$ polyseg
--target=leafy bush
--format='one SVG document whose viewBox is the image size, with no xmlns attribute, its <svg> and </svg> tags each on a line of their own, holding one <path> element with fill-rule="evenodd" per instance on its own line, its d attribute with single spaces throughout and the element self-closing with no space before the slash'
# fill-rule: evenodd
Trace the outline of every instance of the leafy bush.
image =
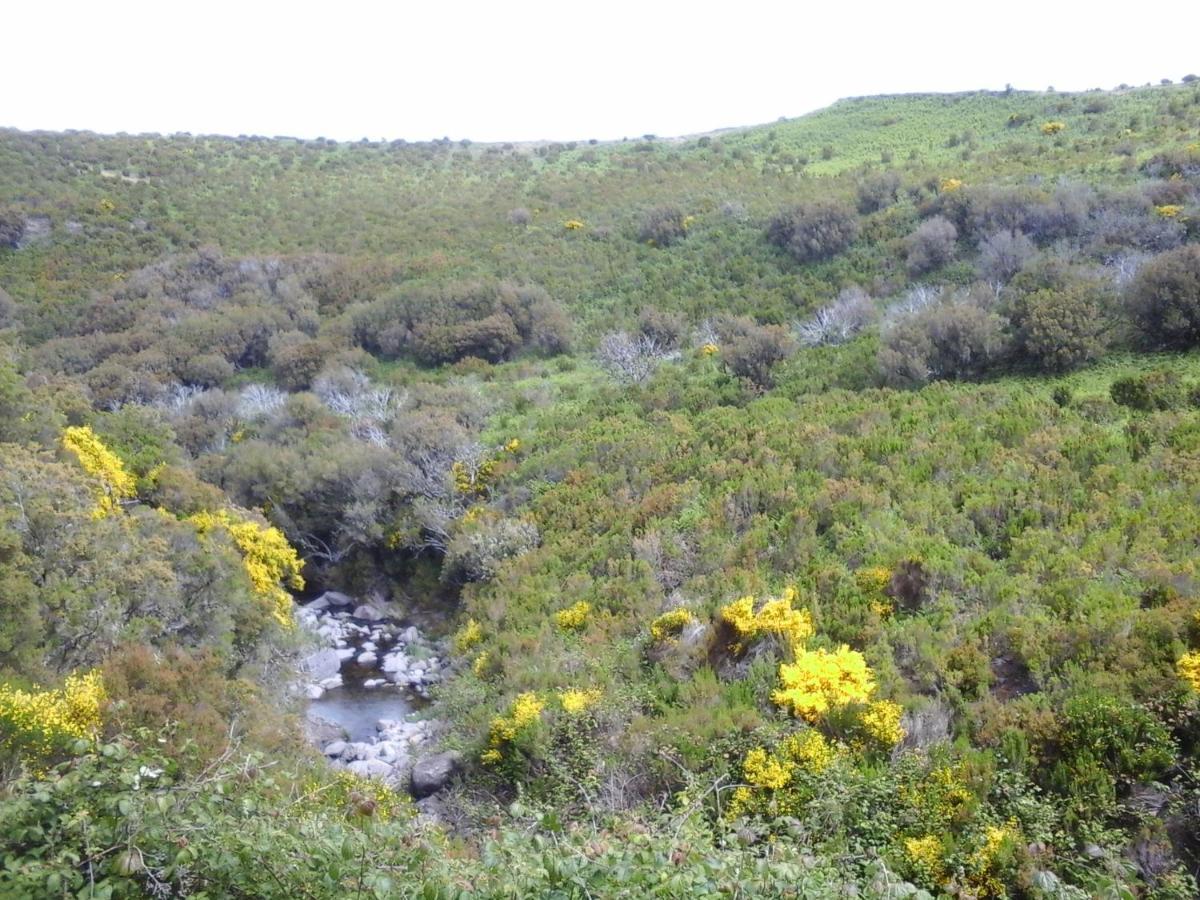
<svg viewBox="0 0 1200 900">
<path fill-rule="evenodd" d="M 923 274 L 944 265 L 952 259 L 956 253 L 957 230 L 951 222 L 942 216 L 934 216 L 920 224 L 906 240 L 907 252 L 907 265 L 910 272 L 916 275 Z"/>
<path fill-rule="evenodd" d="M 638 231 L 638 241 L 660 247 L 667 247 L 686 237 L 690 219 L 676 205 L 654 207 L 644 215 Z"/>
<path fill-rule="evenodd" d="M 1187 393 L 1183 384 L 1175 372 L 1160 370 L 1116 379 L 1111 385 L 1110 394 L 1115 403 L 1132 409 L 1148 412 L 1175 409 L 1183 406 L 1187 401 Z"/>
<path fill-rule="evenodd" d="M 900 186 L 900 179 L 898 174 L 889 171 L 866 179 L 858 186 L 858 200 L 857 207 L 860 214 L 866 215 L 891 206 L 896 201 Z"/>
<path fill-rule="evenodd" d="M 1156 256 L 1140 268 L 1129 289 L 1129 304 L 1133 319 L 1146 343 L 1155 347 L 1186 349 L 1200 344 L 1200 245 L 1190 245 Z"/>
<path fill-rule="evenodd" d="M 531 522 L 504 518 L 488 517 L 476 523 L 467 524 L 449 543 L 443 568 L 443 578 L 450 581 L 469 582 L 492 578 L 505 561 L 528 552 L 539 544 L 538 528 Z"/>
<path fill-rule="evenodd" d="M 776 365 L 789 357 L 796 349 L 795 341 L 782 326 L 760 325 L 745 317 L 724 322 L 721 352 L 722 359 L 734 375 L 745 378 L 761 390 L 769 388 L 774 385 L 773 370 Z"/>
<path fill-rule="evenodd" d="M 794 206 L 785 209 L 772 220 L 768 229 L 768 239 L 775 245 L 788 252 L 798 263 L 814 262 L 836 256 L 852 244 L 859 234 L 859 226 L 857 218 L 852 210 L 840 204 L 824 202 Z"/>
<path fill-rule="evenodd" d="M 1016 327 L 1015 351 L 1018 357 L 1029 361 L 1044 371 L 1059 372 L 1071 369 L 1097 358 L 1103 351 L 1109 326 L 1106 320 L 1104 299 L 1099 285 L 1078 281 L 1060 290 L 1043 289 L 1021 296 L 1014 305 L 1013 323 Z"/>
<path fill-rule="evenodd" d="M 1006 282 L 1012 279 L 1036 254 L 1036 249 L 1033 243 L 1023 232 L 1005 229 L 991 234 L 980 243 L 979 272 L 983 278 L 993 281 Z"/>
<path fill-rule="evenodd" d="M 927 305 L 915 312 L 895 317 L 885 326 L 878 358 L 881 372 L 888 383 L 900 386 L 920 385 L 930 380 L 977 378 L 1003 358 L 1007 349 L 1004 322 L 980 297 L 967 294 Z"/>
</svg>

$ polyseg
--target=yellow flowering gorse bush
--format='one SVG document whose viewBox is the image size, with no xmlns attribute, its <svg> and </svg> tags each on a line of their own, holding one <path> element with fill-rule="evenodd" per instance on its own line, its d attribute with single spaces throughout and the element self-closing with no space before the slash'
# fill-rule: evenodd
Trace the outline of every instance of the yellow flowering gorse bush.
<svg viewBox="0 0 1200 900">
<path fill-rule="evenodd" d="M 831 710 L 868 701 L 875 689 L 874 677 L 861 653 L 843 645 L 833 651 L 823 649 L 799 651 L 794 662 L 781 664 L 779 673 L 781 685 L 771 696 L 775 703 L 790 710 L 796 716 L 815 722 Z"/>
<path fill-rule="evenodd" d="M 599 689 L 589 689 L 585 690 L 573 689 L 566 689 L 558 692 L 558 700 L 563 710 L 570 715 L 578 715 L 585 712 L 599 702 L 603 695 Z"/>
<path fill-rule="evenodd" d="M 894 604 L 885 592 L 889 585 L 893 574 L 891 570 L 884 566 L 875 566 L 862 569 L 855 573 L 855 582 L 861 593 L 868 602 L 872 611 L 881 618 L 885 618 L 894 612 Z"/>
<path fill-rule="evenodd" d="M 586 626 L 592 607 L 587 601 L 578 601 L 571 606 L 558 611 L 554 615 L 555 623 L 560 630 L 567 631 L 577 631 L 582 629 Z"/>
<path fill-rule="evenodd" d="M 464 653 L 480 643 L 484 636 L 482 625 L 473 618 L 469 618 L 465 624 L 454 634 L 453 641 L 455 649 L 460 653 Z"/>
<path fill-rule="evenodd" d="M 504 748 L 540 721 L 545 705 L 535 692 L 524 692 L 515 698 L 507 716 L 497 716 L 492 720 L 489 737 L 489 746 L 481 756 L 481 761 L 486 764 L 496 764 L 502 760 Z"/>
<path fill-rule="evenodd" d="M 684 628 L 696 619 L 687 608 L 680 607 L 668 611 L 655 618 L 650 626 L 650 632 L 654 641 L 661 643 L 676 640 Z"/>
<path fill-rule="evenodd" d="M 721 608 L 721 619 L 732 627 L 740 639 L 737 649 L 758 638 L 768 635 L 777 635 L 794 651 L 801 647 L 814 632 L 811 616 L 807 610 L 793 608 L 797 594 L 794 588 L 787 588 L 781 597 L 769 600 L 756 612 L 755 607 L 756 601 L 753 596 L 745 596 Z"/>
<path fill-rule="evenodd" d="M 1178 661 L 1176 666 L 1178 675 L 1189 684 L 1193 690 L 1200 691 L 1200 651 L 1190 651 L 1183 654 Z"/>
<path fill-rule="evenodd" d="M 36 762 L 47 760 L 68 741 L 78 739 L 94 739 L 98 734 L 102 723 L 101 712 L 107 697 L 100 672 L 94 671 L 68 676 L 62 688 L 42 691 L 26 691 L 0 684 L 0 746 L 10 743 L 22 755 Z"/>
<path fill-rule="evenodd" d="M 62 445 L 75 456 L 84 470 L 97 481 L 96 495 L 97 506 L 92 515 L 96 518 L 102 518 L 119 511 L 122 501 L 132 499 L 136 493 L 135 477 L 127 471 L 119 457 L 106 447 L 89 426 L 67 427 L 62 434 Z"/>
<path fill-rule="evenodd" d="M 899 704 L 888 700 L 883 700 L 870 703 L 859 719 L 859 723 L 865 733 L 871 740 L 885 748 L 891 748 L 904 739 L 906 733 L 901 724 L 903 709 Z"/>
<path fill-rule="evenodd" d="M 797 813 L 805 800 L 800 781 L 803 777 L 820 775 L 836 759 L 838 751 L 818 731 L 807 729 L 789 736 L 773 752 L 761 747 L 752 748 L 742 760 L 742 773 L 745 783 L 734 790 L 726 814 L 729 818 L 771 811 L 778 813 Z"/>
<path fill-rule="evenodd" d="M 200 512 L 188 518 L 202 536 L 219 529 L 226 531 L 242 554 L 244 568 L 255 593 L 270 609 L 275 619 L 284 627 L 293 627 L 292 599 L 282 585 L 298 590 L 305 586 L 301 573 L 302 564 L 295 550 L 279 530 L 271 526 L 262 526 L 250 520 L 236 520 L 226 509 L 214 512 Z"/>
</svg>

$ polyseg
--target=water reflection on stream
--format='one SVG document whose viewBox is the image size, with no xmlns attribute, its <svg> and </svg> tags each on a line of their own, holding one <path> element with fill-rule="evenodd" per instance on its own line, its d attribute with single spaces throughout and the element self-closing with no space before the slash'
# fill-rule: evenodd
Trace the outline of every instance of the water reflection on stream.
<svg viewBox="0 0 1200 900">
<path fill-rule="evenodd" d="M 321 697 L 309 703 L 309 713 L 339 725 L 347 732 L 349 741 L 364 741 L 374 739 L 377 734 L 377 723 L 382 719 L 400 720 L 416 708 L 410 697 L 394 688 L 383 688 L 367 689 L 358 684 L 352 683 L 326 691 Z"/>
</svg>

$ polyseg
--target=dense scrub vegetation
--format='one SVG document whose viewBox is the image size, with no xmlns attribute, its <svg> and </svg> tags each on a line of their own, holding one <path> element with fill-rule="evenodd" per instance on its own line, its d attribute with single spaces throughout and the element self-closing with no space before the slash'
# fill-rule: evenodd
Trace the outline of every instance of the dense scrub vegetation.
<svg viewBox="0 0 1200 900">
<path fill-rule="evenodd" d="M 16 896 L 731 896 L 1190 897 L 1196 895 L 1200 716 L 1200 512 L 1200 89 L 1191 83 L 1102 94 L 981 94 L 850 100 L 800 120 L 687 140 L 530 147 L 0 132 L 0 894 Z M 287 688 L 302 636 L 290 600 L 307 582 L 435 612 L 453 638 L 453 675 L 430 708 L 468 764 L 433 823 L 382 785 L 333 774 L 305 744 Z"/>
</svg>

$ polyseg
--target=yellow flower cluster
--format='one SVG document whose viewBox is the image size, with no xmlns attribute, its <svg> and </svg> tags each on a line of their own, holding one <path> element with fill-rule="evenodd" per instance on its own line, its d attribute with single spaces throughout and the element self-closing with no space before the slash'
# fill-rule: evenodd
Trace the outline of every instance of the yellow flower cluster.
<svg viewBox="0 0 1200 900">
<path fill-rule="evenodd" d="M 582 230 L 585 226 L 582 221 L 572 219 L 565 222 L 564 225 L 565 230 L 570 231 L 575 231 Z"/>
<path fill-rule="evenodd" d="M 701 355 L 708 357 L 715 355 L 720 352 L 718 345 L 710 342 L 704 344 L 700 349 Z"/>
<path fill-rule="evenodd" d="M 902 787 L 902 801 L 918 809 L 923 820 L 942 824 L 947 828 L 959 825 L 968 817 L 975 802 L 975 796 L 965 783 L 963 768 L 961 764 L 954 766 L 944 765 L 934 768 L 916 785 Z"/>
<path fill-rule="evenodd" d="M 1177 662 L 1177 673 L 1184 680 L 1196 691 L 1200 691 L 1200 651 L 1190 651 L 1183 654 Z"/>
<path fill-rule="evenodd" d="M 904 842 L 905 853 L 909 861 L 918 872 L 927 879 L 935 883 L 943 882 L 945 875 L 945 871 L 943 859 L 944 850 L 941 840 L 932 834 L 917 838 L 907 838 Z"/>
<path fill-rule="evenodd" d="M 989 826 L 984 830 L 983 843 L 969 856 L 967 882 L 974 890 L 975 896 L 982 898 L 1007 896 L 1004 887 L 1004 879 L 1000 877 L 998 862 L 1004 850 L 1016 843 L 1020 836 L 1018 825 L 1014 820 L 1010 820 L 1005 826 Z"/>
<path fill-rule="evenodd" d="M 694 621 L 694 616 L 689 610 L 683 607 L 679 607 L 668 611 L 659 616 L 651 623 L 650 628 L 651 635 L 654 641 L 661 642 L 675 641 L 684 628 Z"/>
<path fill-rule="evenodd" d="M 885 592 L 891 580 L 893 572 L 888 568 L 883 566 L 875 566 L 860 570 L 855 573 L 855 580 L 860 592 L 868 600 L 871 610 L 882 619 L 894 613 L 894 605 Z"/>
<path fill-rule="evenodd" d="M 1063 131 L 1066 127 L 1065 123 L 1058 121 L 1049 121 L 1042 124 L 1040 128 L 1041 133 L 1045 135 L 1055 135 Z"/>
<path fill-rule="evenodd" d="M 483 678 L 488 671 L 491 661 L 491 656 L 490 652 L 485 650 L 477 656 L 472 665 L 472 670 L 476 677 Z"/>
<path fill-rule="evenodd" d="M 293 627 L 292 599 L 282 585 L 298 590 L 304 588 L 304 581 L 300 574 L 302 565 L 297 553 L 278 529 L 270 526 L 262 526 L 250 520 L 236 520 L 225 510 L 214 512 L 200 512 L 188 518 L 202 536 L 218 529 L 225 530 L 242 553 L 244 568 L 256 595 L 268 605 L 277 621 L 284 627 Z"/>
<path fill-rule="evenodd" d="M 522 445 L 520 439 L 516 438 L 511 438 L 504 446 L 505 451 L 511 454 L 515 454 L 520 450 Z"/>
<path fill-rule="evenodd" d="M 496 459 L 489 459 L 472 468 L 461 461 L 455 461 L 451 467 L 451 475 L 457 492 L 464 495 L 481 495 L 485 494 L 495 473 Z"/>
<path fill-rule="evenodd" d="M 1180 205 L 1169 204 L 1154 207 L 1157 215 L 1163 218 L 1172 219 L 1180 218 L 1185 208 Z"/>
<path fill-rule="evenodd" d="M 465 624 L 454 634 L 453 641 L 456 651 L 464 653 L 481 642 L 484 636 L 483 629 L 480 623 L 473 618 L 469 618 Z"/>
<path fill-rule="evenodd" d="M 498 716 L 492 720 L 489 738 L 489 747 L 481 756 L 481 761 L 488 765 L 498 763 L 503 757 L 503 748 L 540 720 L 544 705 L 534 692 L 525 692 L 516 697 L 507 716 Z"/>
<path fill-rule="evenodd" d="M 67 427 L 63 432 L 62 441 L 64 447 L 75 455 L 83 469 L 98 482 L 97 506 L 93 513 L 94 518 L 102 518 L 119 511 L 121 502 L 134 497 L 136 490 L 134 477 L 125 468 L 122 462 L 95 434 L 89 426 Z"/>
<path fill-rule="evenodd" d="M 817 774 L 825 770 L 836 758 L 837 752 L 820 732 L 813 730 L 805 730 L 791 735 L 783 744 L 784 753 L 801 768 L 808 773 Z"/>
<path fill-rule="evenodd" d="M 906 733 L 900 722 L 903 712 L 902 706 L 892 701 L 884 700 L 870 703 L 859 719 L 859 723 L 868 736 L 885 748 L 892 748 L 905 737 Z"/>
<path fill-rule="evenodd" d="M 582 629 L 587 623 L 592 607 L 587 601 L 579 601 L 571 606 L 556 612 L 554 616 L 557 627 L 564 631 L 577 631 Z"/>
<path fill-rule="evenodd" d="M 957 178 L 949 177 L 941 179 L 939 186 L 939 193 L 952 193 L 959 190 L 963 187 L 963 181 Z"/>
<path fill-rule="evenodd" d="M 782 789 L 791 781 L 794 766 L 767 752 L 763 747 L 750 749 L 743 761 L 743 776 L 751 786 L 772 790 Z"/>
<path fill-rule="evenodd" d="M 797 595 L 796 589 L 788 587 L 780 598 L 768 600 L 756 613 L 754 596 L 745 596 L 725 606 L 721 611 L 721 618 L 731 626 L 745 642 L 770 634 L 779 635 L 796 654 L 814 631 L 811 616 L 807 610 L 794 608 L 793 604 Z"/>
<path fill-rule="evenodd" d="M 26 755 L 38 760 L 45 760 L 68 739 L 95 739 L 101 726 L 101 711 L 107 699 L 101 674 L 94 670 L 86 673 L 69 675 L 61 689 L 29 692 L 2 685 L 0 690 L 0 730 Z"/>
<path fill-rule="evenodd" d="M 600 701 L 603 695 L 601 690 L 597 689 L 580 690 L 574 689 L 567 689 L 558 692 L 559 703 L 564 711 L 570 715 L 578 715 L 586 711 Z"/>
<path fill-rule="evenodd" d="M 773 809 L 777 812 L 785 810 L 794 812 L 799 810 L 804 796 L 793 791 L 778 795 L 774 793 L 794 785 L 797 773 L 818 774 L 826 769 L 836 758 L 837 752 L 818 731 L 804 730 L 788 737 L 772 753 L 761 747 L 751 748 L 742 761 L 742 773 L 746 784 L 735 789 L 726 813 L 729 818 Z"/>
<path fill-rule="evenodd" d="M 874 677 L 861 654 L 842 644 L 836 651 L 816 650 L 802 650 L 796 654 L 795 662 L 781 664 L 779 673 L 782 686 L 771 695 L 777 705 L 788 708 L 794 714 L 813 723 L 830 710 L 868 701 L 875 688 Z"/>
</svg>

